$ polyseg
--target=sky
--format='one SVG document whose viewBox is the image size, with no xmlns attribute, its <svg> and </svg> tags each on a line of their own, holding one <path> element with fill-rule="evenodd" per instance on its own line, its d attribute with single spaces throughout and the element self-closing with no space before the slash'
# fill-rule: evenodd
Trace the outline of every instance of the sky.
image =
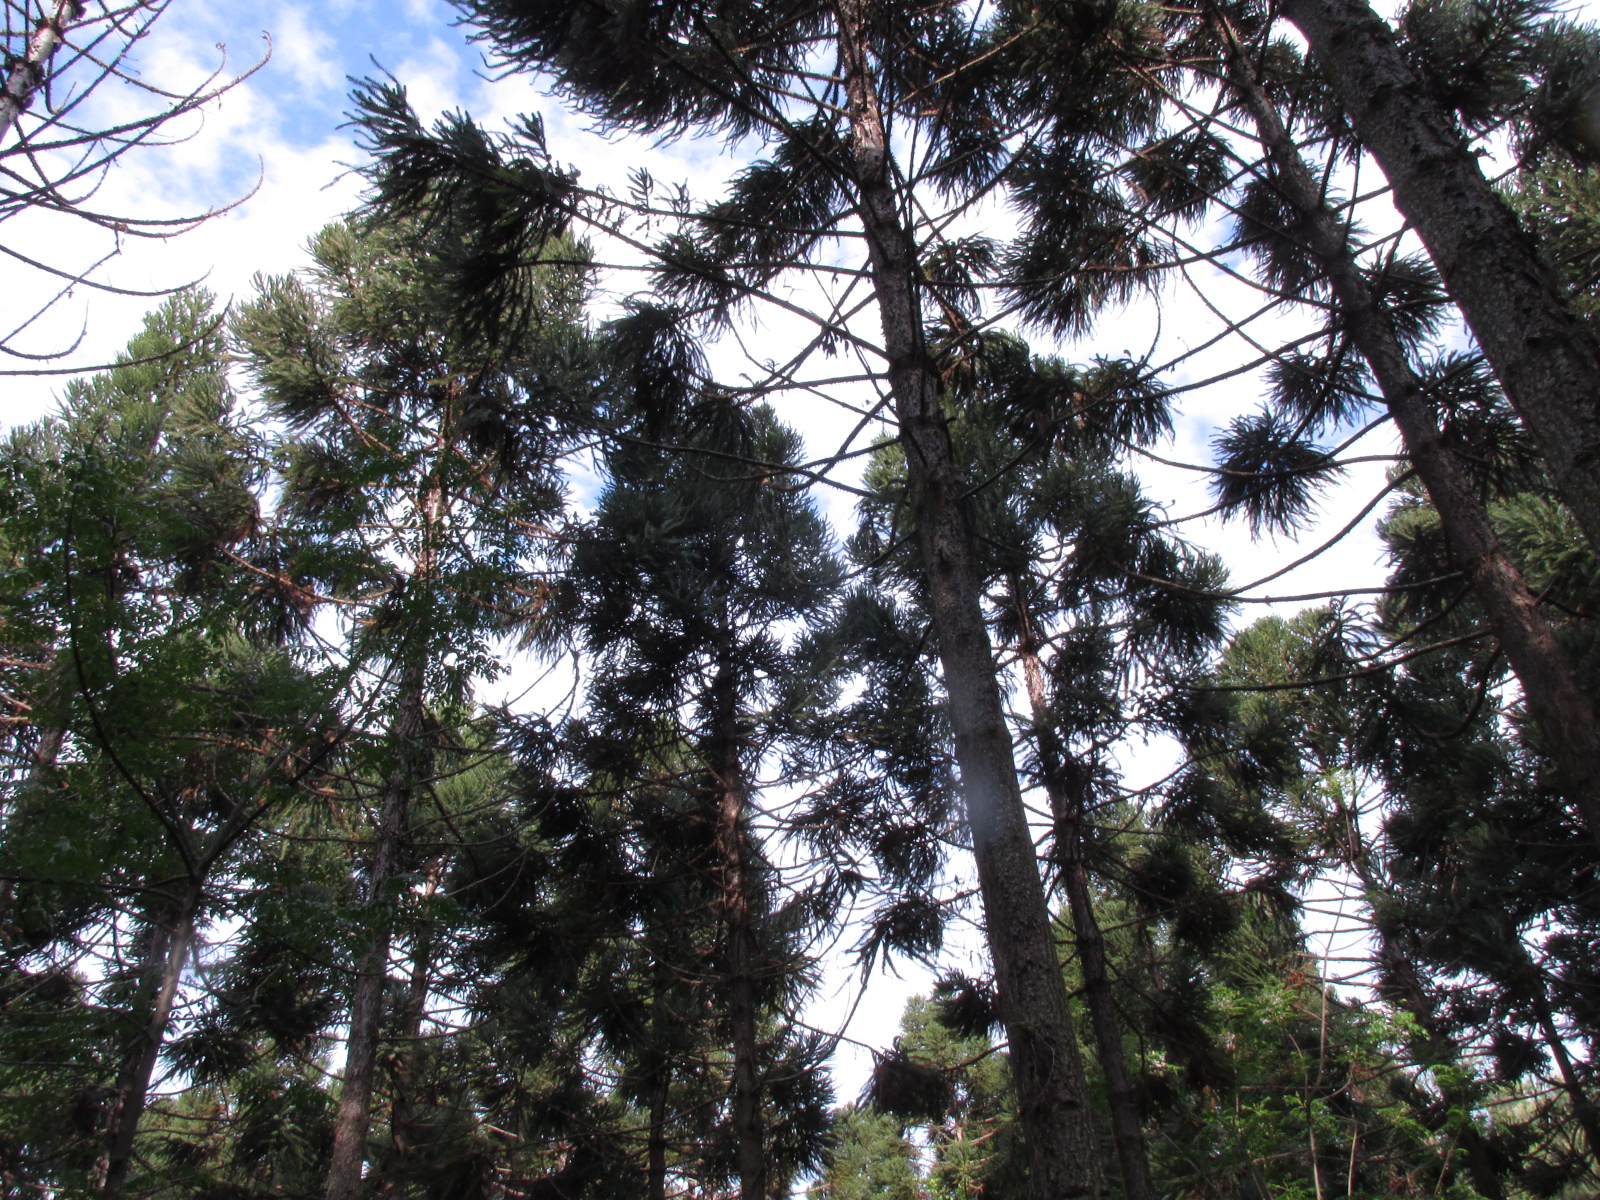
<svg viewBox="0 0 1600 1200">
<path fill-rule="evenodd" d="M 704 195 L 740 163 L 743 148 L 697 140 L 668 146 L 598 137 L 524 76 L 495 80 L 448 5 L 434 0 L 323 0 L 317 3 L 176 0 L 139 49 L 133 63 L 142 82 L 170 91 L 183 90 L 218 69 L 227 77 L 260 67 L 196 117 L 184 119 L 176 145 L 140 147 L 107 176 L 94 202 L 103 211 L 176 217 L 226 209 L 183 236 L 155 243 L 123 238 L 122 252 L 96 277 L 122 288 L 149 290 L 201 279 L 224 303 L 249 297 L 255 273 L 286 273 L 306 264 L 306 239 L 360 201 L 360 152 L 346 123 L 351 79 L 387 71 L 407 87 L 424 119 L 461 107 L 491 127 L 525 110 L 542 112 L 555 158 L 579 166 L 584 183 L 624 188 L 630 171 L 644 166 L 666 183 L 684 180 Z M 1378 489 L 1392 446 L 1381 431 L 1362 445 L 1376 460 L 1357 466 L 1325 508 L 1323 522 L 1300 539 L 1251 542 L 1242 526 L 1200 520 L 1183 527 L 1197 542 L 1224 553 L 1239 582 L 1268 574 L 1347 522 Z M 150 300 L 98 294 L 79 288 L 14 343 L 34 354 L 76 345 L 64 364 L 79 367 L 108 361 L 136 330 Z M 1090 340 L 1064 349 L 1074 358 L 1198 345 L 1216 328 L 1216 319 L 1190 288 L 1175 286 L 1158 311 L 1144 303 L 1104 320 Z M 1257 593 L 1279 595 L 1379 584 L 1385 567 L 1369 521 L 1334 549 Z M 71 270 L 109 250 L 99 231 L 59 216 L 26 212 L 5 222 L 0 243 Z M 1220 419 L 1248 404 L 1248 381 L 1192 395 L 1164 457 L 1203 462 Z M 878 978 L 849 1035 L 882 1047 L 892 1039 L 905 996 L 927 987 L 928 973 L 910 969 L 904 979 Z M 0 426 L 24 423 L 48 411 L 65 380 L 0 376 Z M 1141 471 L 1153 496 L 1172 516 L 1200 511 L 1209 502 L 1195 473 L 1149 462 Z M 8 330 L 36 306 L 48 282 L 15 262 L 6 262 L 0 312 Z M 847 419 L 822 405 L 780 414 L 800 428 L 815 454 L 836 448 Z M 798 335 L 797 327 L 771 315 L 746 339 L 756 356 L 775 355 Z M 126 86 L 96 95 L 91 119 L 122 120 L 149 98 Z M 1171 750 L 1135 747 L 1124 760 L 1135 785 L 1166 770 Z M 841 1099 L 854 1098 L 871 1060 L 857 1049 L 840 1062 Z M 1205 288 L 1243 311 L 1257 302 L 1207 266 Z M 821 1025 L 836 1020 L 855 993 L 840 986 L 813 1018 Z M 854 503 L 846 494 L 822 495 L 824 509 L 843 527 Z M 1235 351 L 1217 350 L 1186 367 L 1190 378 L 1202 378 Z M 724 346 L 713 360 L 735 374 L 751 367 L 738 347 Z M 1004 213 L 987 212 L 973 220 L 1003 223 Z M 602 308 L 621 297 L 619 289 L 602 297 Z"/>
</svg>

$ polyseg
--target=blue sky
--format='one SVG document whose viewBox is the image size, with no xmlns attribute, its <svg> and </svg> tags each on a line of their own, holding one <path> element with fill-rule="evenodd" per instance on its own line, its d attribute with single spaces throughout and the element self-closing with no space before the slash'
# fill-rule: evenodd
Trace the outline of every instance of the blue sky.
<svg viewBox="0 0 1600 1200">
<path fill-rule="evenodd" d="M 261 69 L 198 116 L 170 126 L 182 144 L 138 149 L 110 174 L 95 201 L 103 210 L 175 217 L 239 202 L 236 207 L 183 236 L 160 244 L 124 239 L 124 252 L 97 276 L 123 287 L 152 289 L 202 277 L 224 299 L 247 296 L 252 273 L 287 271 L 305 262 L 302 247 L 310 234 L 357 203 L 360 183 L 346 169 L 360 160 L 347 120 L 351 80 L 387 70 L 410 87 L 415 105 L 428 117 L 458 106 L 494 123 L 519 111 L 549 106 L 527 79 L 489 84 L 480 53 L 454 23 L 454 11 L 439 0 L 351 0 L 194 3 L 177 0 L 133 58 L 141 79 L 169 90 L 188 86 L 218 68 L 235 75 L 272 53 Z M 86 331 L 73 365 L 106 361 L 133 333 L 150 302 L 81 291 L 32 331 L 25 347 L 37 351 L 66 346 Z M 673 179 L 716 161 L 722 148 L 712 145 L 671 155 L 646 147 L 606 144 L 584 136 L 581 124 L 553 112 L 550 123 L 554 150 L 565 159 L 583 157 L 586 178 L 621 182 L 629 166 L 649 160 Z M 5 242 L 63 268 L 86 264 L 110 246 L 97 231 L 63 218 L 27 213 L 6 223 Z M 8 382 L 0 418 L 6 424 L 29 420 L 47 408 L 60 380 Z M 0 316 L 20 315 L 45 285 L 10 264 Z M 130 87 L 97 96 L 97 115 L 108 125 L 138 108 L 141 99 Z"/>
</svg>

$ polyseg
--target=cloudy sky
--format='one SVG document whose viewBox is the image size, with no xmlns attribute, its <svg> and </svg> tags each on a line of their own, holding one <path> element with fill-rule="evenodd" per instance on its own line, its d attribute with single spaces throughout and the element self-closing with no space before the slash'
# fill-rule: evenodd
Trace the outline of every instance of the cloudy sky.
<svg viewBox="0 0 1600 1200">
<path fill-rule="evenodd" d="M 123 251 L 98 277 L 126 288 L 151 289 L 202 278 L 223 299 L 247 297 L 254 272 L 286 272 L 303 264 L 306 238 L 357 202 L 361 184 L 348 170 L 360 157 L 345 123 L 351 79 L 386 69 L 405 85 L 425 118 L 458 107 L 493 125 L 523 110 L 543 113 L 556 159 L 579 166 L 585 183 L 623 187 L 630 169 L 645 165 L 661 181 L 685 181 L 704 194 L 737 165 L 737 150 L 712 141 L 667 146 L 598 138 L 524 77 L 491 82 L 480 54 L 440 0 L 323 0 L 317 3 L 176 0 L 138 51 L 133 64 L 144 82 L 168 91 L 182 91 L 214 71 L 237 75 L 271 53 L 259 70 L 178 130 L 179 145 L 140 148 L 109 174 L 95 202 L 103 212 L 177 217 L 235 205 L 181 238 L 154 243 L 124 237 Z M 135 331 L 148 301 L 79 290 L 18 339 L 19 347 L 37 353 L 81 342 L 68 361 L 75 366 L 108 361 Z M 1242 528 L 1201 521 L 1185 527 L 1196 540 L 1226 553 L 1238 582 L 1268 574 L 1344 524 L 1373 496 L 1385 465 L 1377 461 L 1352 471 L 1349 484 L 1327 507 L 1323 526 L 1299 541 L 1250 544 Z M 1108 318 L 1087 344 L 1063 349 L 1080 360 L 1095 351 L 1144 353 L 1159 338 L 1163 353 L 1204 342 L 1217 327 L 1215 318 L 1187 287 L 1175 284 L 1159 315 L 1148 305 Z M 108 250 L 96 231 L 62 218 L 25 213 L 6 222 L 0 242 L 67 270 L 83 266 Z M 1359 531 L 1328 554 L 1263 589 L 1262 594 L 1308 593 L 1328 586 L 1369 587 L 1381 581 L 1380 549 L 1369 531 Z M 1176 439 L 1162 453 L 1179 460 L 1203 460 L 1219 419 L 1250 405 L 1247 382 L 1190 396 Z M 0 426 L 31 420 L 48 409 L 63 379 L 0 378 Z M 1190 472 L 1149 464 L 1146 483 L 1174 516 L 1206 507 L 1205 489 Z M 877 992 L 852 1032 L 881 1046 L 892 1036 L 902 993 L 926 982 L 917 975 Z M 46 293 L 46 280 L 8 262 L 0 316 L 16 325 Z M 785 411 L 819 455 L 836 448 L 846 417 L 827 408 Z M 148 99 L 125 87 L 95 98 L 107 122 L 137 110 Z M 796 332 L 770 317 L 756 340 L 773 355 Z M 1206 270 L 1207 287 L 1244 312 L 1258 304 Z M 1188 369 L 1196 379 L 1215 369 L 1236 347 L 1200 359 Z M 823 500 L 835 519 L 848 520 L 850 499 L 838 493 Z M 1380 434 L 1366 449 L 1380 455 L 1390 449 Z M 1155 752 L 1141 764 L 1150 771 L 1167 761 Z M 858 1085 L 861 1061 L 846 1073 Z"/>
</svg>

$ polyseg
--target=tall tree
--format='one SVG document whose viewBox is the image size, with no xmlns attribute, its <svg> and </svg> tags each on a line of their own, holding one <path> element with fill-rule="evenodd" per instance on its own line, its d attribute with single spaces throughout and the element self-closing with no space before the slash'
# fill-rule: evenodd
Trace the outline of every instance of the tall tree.
<svg viewBox="0 0 1600 1200">
<path fill-rule="evenodd" d="M 1574 312 L 1561 283 L 1531 237 L 1486 177 L 1456 108 L 1399 45 L 1395 30 L 1362 0 L 1291 0 L 1282 11 L 1307 39 L 1313 57 L 1326 74 L 1362 146 L 1373 155 L 1393 188 L 1396 206 L 1417 231 L 1511 401 L 1540 448 L 1555 488 L 1593 544 L 1600 544 L 1600 387 L 1600 343 Z M 1577 106 L 1586 100 L 1575 92 L 1569 102 Z"/>
<path fill-rule="evenodd" d="M 18 917 L 34 903 L 31 878 L 69 898 L 66 919 L 25 950 L 23 958 L 82 944 L 98 925 L 126 947 L 105 964 L 102 993 L 111 1063 L 96 1119 L 102 1139 L 92 1179 L 103 1194 L 120 1195 L 134 1164 L 134 1146 L 177 1012 L 197 938 L 222 905 L 227 878 L 259 824 L 327 754 L 333 729 L 321 686 L 274 643 L 270 606 L 252 609 L 253 580 L 236 564 L 236 548 L 257 532 L 256 467 L 233 407 L 209 296 L 200 293 L 169 302 L 130 346 L 124 365 L 69 390 L 63 415 L 18 441 L 8 465 L 23 518 L 12 527 L 31 541 L 31 582 L 11 602 L 20 617 L 30 609 L 60 630 L 60 655 L 70 694 L 47 682 L 44 705 L 71 756 L 56 759 L 47 789 L 30 771 L 4 829 L 8 855 L 17 868 L 9 901 Z M 103 862 L 58 874 L 38 837 L 63 838 L 57 810 L 104 829 Z"/>
<path fill-rule="evenodd" d="M 460 245 L 458 229 L 361 229 L 346 223 L 325 229 L 312 244 L 314 266 L 302 275 L 261 280 L 258 297 L 241 308 L 232 328 L 266 404 L 289 425 L 281 561 L 259 568 L 272 577 L 321 583 L 353 611 L 351 658 L 374 676 L 369 701 L 376 723 L 360 799 L 371 806 L 372 830 L 363 897 L 368 928 L 353 971 L 346 1056 L 327 1192 L 330 1200 L 357 1196 L 366 1154 L 398 891 L 403 887 L 411 803 L 432 776 L 428 708 L 466 699 L 473 681 L 498 673 L 489 640 L 506 631 L 536 632 L 546 595 L 530 533 L 562 508 L 554 467 L 568 429 L 558 412 L 530 410 L 516 372 L 535 358 L 534 346 L 561 347 L 572 335 L 580 274 L 521 271 L 514 294 L 535 314 L 519 339 L 488 340 L 449 317 L 435 280 Z"/>
<path fill-rule="evenodd" d="M 1150 437 L 1166 424 L 1162 396 L 1125 361 L 1102 361 L 1082 370 L 1031 355 L 1020 339 L 994 333 L 953 335 L 941 341 L 941 369 L 951 396 L 953 442 L 967 476 L 995 481 L 970 505 L 981 548 L 980 565 L 994 639 L 1014 656 L 1028 708 L 1019 723 L 1030 751 L 1026 764 L 1046 796 L 1053 826 L 1050 862 L 1073 928 L 1077 962 L 1126 1195 L 1154 1197 L 1147 1155 L 1086 858 L 1095 855 L 1097 812 L 1116 812 L 1115 783 L 1105 767 L 1106 750 L 1136 731 L 1150 733 L 1172 680 L 1192 671 L 1221 636 L 1226 608 L 1219 562 L 1165 535 L 1133 480 L 1114 469 L 1119 439 Z M 890 549 L 896 504 L 903 498 L 904 464 L 896 449 L 880 451 L 879 496 L 866 509 L 860 548 L 915 589 L 919 580 L 914 557 Z"/>
<path fill-rule="evenodd" d="M 774 1102 L 773 1077 L 814 1074 L 786 1016 L 803 993 L 805 965 L 792 944 L 799 931 L 785 927 L 804 906 L 788 906 L 756 825 L 759 773 L 782 750 L 782 731 L 806 702 L 781 631 L 787 623 L 814 621 L 828 609 L 839 575 L 822 522 L 803 495 L 784 479 L 798 459 L 798 439 L 762 407 L 749 412 L 716 394 L 691 400 L 674 419 L 658 421 L 665 447 L 627 426 L 605 461 L 610 484 L 574 551 L 573 582 L 584 598 L 576 623 L 603 673 L 590 699 L 597 733 L 636 745 L 650 762 L 652 741 L 684 739 L 701 796 L 696 817 L 704 833 L 699 862 L 684 864 L 712 881 L 717 924 L 714 954 L 698 971 L 723 1008 L 731 1047 L 728 1117 L 741 1195 L 755 1200 L 781 1192 L 795 1169 L 809 1164 L 802 1144 L 783 1154 L 770 1126 L 783 1115 Z"/>
<path fill-rule="evenodd" d="M 776 13 L 755 6 L 720 11 L 642 6 L 625 14 L 575 13 L 561 6 L 485 2 L 466 9 L 511 66 L 556 70 L 568 97 L 610 126 L 659 133 L 689 128 L 761 134 L 771 155 L 739 176 L 728 199 L 692 215 L 656 249 L 661 291 L 715 324 L 730 320 L 736 307 L 768 295 L 779 276 L 817 263 L 823 244 L 859 229 L 863 279 L 871 285 L 882 340 L 863 339 L 826 312 L 806 314 L 819 326 L 815 347 L 842 343 L 884 364 L 866 373 L 881 386 L 908 464 L 908 524 L 920 548 L 933 633 L 941 664 L 989 936 L 1039 1195 L 1099 1194 L 1103 1187 L 1083 1094 L 1081 1065 L 1016 770 L 983 609 L 973 536 L 964 508 L 971 481 L 961 478 L 950 448 L 942 384 L 926 342 L 922 237 L 940 238 L 941 222 L 917 220 L 918 183 L 947 190 L 959 212 L 987 192 L 1004 152 L 1004 131 L 978 109 L 989 58 L 967 22 L 949 10 L 904 15 L 882 6 L 843 3 L 828 11 Z M 445 180 L 464 206 L 468 196 L 498 229 L 557 213 L 592 214 L 573 179 L 550 168 L 531 126 L 498 145 L 462 120 L 447 121 L 429 138 L 409 114 L 398 91 L 377 89 L 364 96 L 365 122 L 380 150 L 379 200 L 402 208 L 419 200 L 425 179 Z M 895 163 L 894 137 L 915 129 L 927 134 L 926 153 L 914 167 Z M 816 80 L 811 65 L 819 53 L 837 61 L 836 72 Z M 815 103 L 796 116 L 787 100 L 815 91 Z"/>
<path fill-rule="evenodd" d="M 1444 432 L 1442 420 L 1461 428 L 1468 421 L 1451 410 L 1452 379 L 1466 370 L 1458 361 L 1450 375 L 1430 374 L 1415 367 L 1400 322 L 1382 291 L 1403 299 L 1413 341 L 1436 322 L 1428 304 L 1426 279 L 1385 278 L 1385 271 L 1364 272 L 1343 226 L 1259 77 L 1260 50 L 1244 45 L 1231 15 L 1216 8 L 1207 17 L 1222 52 L 1223 73 L 1240 106 L 1248 111 L 1267 154 L 1268 172 L 1256 186 L 1272 192 L 1247 198 L 1245 210 L 1261 209 L 1259 218 L 1240 217 L 1241 235 L 1252 244 L 1265 275 L 1285 292 L 1326 289 L 1337 306 L 1333 323 L 1371 370 L 1411 463 L 1438 512 L 1456 565 L 1468 577 L 1521 684 L 1529 709 L 1546 732 L 1546 744 L 1561 763 L 1567 786 L 1595 839 L 1600 844 L 1600 785 L 1590 765 L 1600 759 L 1600 718 L 1536 598 L 1494 533 L 1470 459 L 1485 453 Z M 1292 439 L 1342 413 L 1351 404 L 1350 381 L 1336 378 L 1343 355 L 1335 352 L 1320 367 L 1302 358 L 1284 366 L 1278 377 L 1290 411 L 1283 420 L 1255 426 L 1262 434 L 1276 428 Z M 1271 496 L 1273 482 L 1264 472 L 1235 488 L 1232 496 L 1259 520 L 1272 508 L 1287 512 L 1295 503 Z M 1243 472 L 1263 465 L 1265 454 L 1286 465 L 1295 457 L 1289 446 L 1267 450 L 1257 436 L 1246 449 L 1243 425 L 1237 427 L 1240 459 L 1227 464 Z M 1283 487 L 1306 486 L 1316 477 L 1311 471 L 1285 471 Z M 1407 263 L 1391 263 L 1389 275 L 1416 274 Z M 1324 411 L 1303 407 L 1320 395 Z M 1275 219 L 1266 208 L 1280 204 L 1286 211 Z M 1311 260 L 1301 265 L 1292 260 L 1296 249 Z"/>
</svg>

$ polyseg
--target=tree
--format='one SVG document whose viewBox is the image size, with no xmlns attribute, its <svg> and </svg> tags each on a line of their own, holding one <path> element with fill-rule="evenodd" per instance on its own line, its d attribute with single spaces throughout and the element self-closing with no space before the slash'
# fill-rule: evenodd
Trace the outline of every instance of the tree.
<svg viewBox="0 0 1600 1200">
<path fill-rule="evenodd" d="M 681 772 L 692 772 L 699 798 L 687 814 L 701 833 L 675 855 L 653 854 L 652 873 L 692 872 L 705 877 L 716 921 L 711 944 L 701 963 L 659 963 L 658 968 L 698 977 L 716 999 L 732 1046 L 727 1115 L 742 1196 L 756 1198 L 782 1193 L 790 1175 L 814 1161 L 815 1113 L 784 1111 L 776 1096 L 783 1089 L 804 1101 L 818 1048 L 797 1041 L 790 1014 L 805 990 L 806 963 L 796 947 L 805 906 L 783 896 L 780 874 L 766 856 L 758 829 L 760 769 L 783 752 L 784 731 L 813 700 L 795 672 L 782 628 L 825 615 L 840 577 L 825 528 L 804 495 L 780 481 L 798 460 L 798 439 L 763 408 L 747 411 L 714 394 L 687 400 L 680 412 L 623 424 L 604 463 L 610 484 L 574 546 L 571 583 L 581 599 L 575 624 L 601 672 L 590 698 L 592 737 L 621 749 L 647 778 L 656 777 L 682 752 Z M 663 396 L 633 397 L 646 414 L 661 410 Z M 648 930 L 673 910 L 637 917 Z M 785 1120 L 799 1136 L 776 1137 L 774 1127 Z M 624 788 L 632 771 L 614 773 Z M 626 340 L 627 322 L 612 336 Z"/>
<path fill-rule="evenodd" d="M 1258 186 L 1272 189 L 1253 201 L 1255 207 L 1281 206 L 1280 225 L 1241 216 L 1241 233 L 1253 246 L 1264 276 L 1285 291 L 1309 295 L 1324 287 L 1336 302 L 1333 337 L 1346 338 L 1373 375 L 1411 463 L 1438 512 L 1457 568 L 1465 572 L 1488 616 L 1489 624 L 1522 684 L 1524 696 L 1594 837 L 1600 842 L 1600 788 L 1588 764 L 1600 759 L 1600 719 L 1540 606 L 1496 536 L 1481 496 L 1485 488 L 1468 464 L 1495 452 L 1495 447 L 1472 447 L 1463 435 L 1473 418 L 1461 409 L 1473 401 L 1470 363 L 1448 358 L 1434 372 L 1415 368 L 1401 322 L 1411 325 L 1413 342 L 1437 322 L 1426 278 L 1415 278 L 1416 266 L 1399 261 L 1375 272 L 1364 271 L 1336 214 L 1257 74 L 1259 54 L 1243 44 L 1229 14 L 1215 10 L 1208 18 L 1221 48 L 1224 75 L 1239 104 L 1249 112 L 1268 156 L 1269 171 Z M 1238 459 L 1227 464 L 1243 472 L 1260 466 L 1264 455 L 1285 464 L 1295 457 L 1289 442 L 1349 414 L 1352 380 L 1337 377 L 1347 355 L 1337 350 L 1319 366 L 1303 358 L 1284 363 L 1278 373 L 1279 402 L 1286 411 L 1281 419 L 1235 425 Z M 1301 503 L 1273 491 L 1309 487 L 1316 473 L 1294 469 L 1278 480 L 1257 477 L 1225 498 L 1247 509 L 1258 524 Z M 1267 451 L 1260 435 L 1280 432 L 1284 444 Z M 1403 318 L 1382 293 L 1387 292 L 1405 303 Z M 1309 264 L 1292 261 L 1296 251 L 1309 256 Z"/>
<path fill-rule="evenodd" d="M 489 640 L 511 630 L 536 638 L 548 595 L 529 534 L 562 510 L 555 465 L 570 429 L 559 413 L 533 408 L 522 389 L 542 351 L 558 364 L 567 350 L 582 278 L 570 272 L 523 272 L 517 294 L 538 318 L 520 340 L 486 340 L 446 316 L 433 274 L 456 251 L 459 229 L 358 228 L 348 224 L 327 228 L 313 243 L 314 266 L 306 275 L 261 280 L 259 297 L 241 308 L 232 328 L 265 401 L 289 426 L 282 550 L 255 569 L 308 604 L 331 592 L 361 615 L 349 648 L 353 662 L 375 674 L 371 698 L 376 740 L 355 772 L 361 800 L 374 808 L 370 858 L 365 867 L 368 926 L 349 1002 L 349 1035 L 328 1189 L 330 1200 L 356 1196 L 365 1155 L 398 892 L 404 887 L 410 805 L 433 776 L 429 708 L 464 703 L 474 680 L 497 674 Z M 347 600 L 351 586 L 363 590 L 363 599 Z"/>
<path fill-rule="evenodd" d="M 265 816 L 291 798 L 328 751 L 335 733 L 320 681 L 273 641 L 270 608 L 251 608 L 253 579 L 234 562 L 236 548 L 257 532 L 256 472 L 227 384 L 209 296 L 190 294 L 154 313 L 118 368 L 69 389 L 62 416 L 14 438 L 6 468 L 19 517 L 7 530 L 24 545 L 8 606 L 20 624 L 55 640 L 56 663 L 39 671 L 33 720 L 58 733 L 55 754 L 26 771 L 6 806 L 5 851 L 10 864 L 7 906 L 20 934 L 6 967 L 26 1003 L 30 961 L 59 962 L 107 947 L 98 982 L 89 985 L 61 966 L 45 970 L 74 999 L 55 1015 L 81 1024 L 83 1002 L 93 994 L 101 1026 L 91 1059 L 74 1063 L 82 1121 L 100 1142 L 92 1168 L 34 1145 L 24 1173 L 120 1195 L 134 1165 L 134 1147 L 184 991 L 197 937 L 223 906 L 226 884 Z M 55 896 L 65 900 L 64 920 L 39 920 Z M 42 1090 L 48 1104 L 70 1103 L 54 1081 Z M 98 831 L 89 837 L 63 829 L 63 821 Z"/>
<path fill-rule="evenodd" d="M 1508 205 L 1486 179 L 1462 126 L 1472 118 L 1453 110 L 1436 83 L 1406 57 L 1393 30 L 1361 0 L 1294 0 L 1282 10 L 1309 42 L 1312 55 L 1329 80 L 1362 146 L 1376 159 L 1393 188 L 1396 205 L 1418 233 L 1546 463 L 1553 486 L 1593 544 L 1600 544 L 1600 493 L 1595 466 L 1600 462 L 1600 345 L 1573 311 L 1558 279 Z M 1578 85 L 1565 98 L 1567 112 L 1556 114 L 1570 122 L 1590 94 Z M 1491 92 L 1475 88 L 1480 106 Z M 1505 60 L 1507 46 L 1490 47 Z"/>
<path fill-rule="evenodd" d="M 985 190 L 1002 144 L 997 130 L 974 134 L 974 109 L 923 105 L 917 89 L 970 89 L 986 62 L 966 25 L 947 12 L 900 19 L 887 10 L 842 3 L 835 12 L 782 15 L 752 8 L 718 13 L 641 7 L 627 15 L 575 14 L 564 7 L 483 3 L 467 9 L 511 65 L 557 69 L 567 94 L 584 110 L 615 127 L 660 133 L 694 127 L 767 137 L 772 156 L 740 175 L 728 200 L 693 214 L 657 248 L 662 293 L 716 325 L 746 301 L 765 296 L 784 271 L 808 269 L 820 247 L 857 221 L 883 335 L 879 345 L 845 330 L 826 313 L 815 313 L 819 346 L 839 340 L 887 365 L 866 373 L 881 384 L 908 462 L 907 524 L 920 549 L 990 941 L 1039 1195 L 1098 1194 L 1102 1186 L 1086 1113 L 1076 1041 L 1022 799 L 984 615 L 972 533 L 964 511 L 969 482 L 959 478 L 950 448 L 942 385 L 926 341 L 920 238 L 938 225 L 914 230 L 903 215 L 914 210 L 901 179 L 926 178 L 959 192 L 958 208 Z M 402 92 L 379 88 L 364 93 L 364 120 L 379 154 L 377 201 L 404 208 L 445 192 L 504 230 L 587 211 L 572 179 L 552 169 L 528 124 L 520 137 L 497 143 L 463 120 L 447 121 L 429 138 L 406 109 Z M 934 147 L 926 163 L 903 174 L 892 158 L 891 130 L 925 127 Z M 837 56 L 838 74 L 812 81 L 809 54 Z M 821 88 L 804 117 L 788 116 L 779 95 L 802 96 Z M 971 133 L 975 147 L 953 141 Z"/>
<path fill-rule="evenodd" d="M 967 477 L 993 480 L 970 504 L 992 637 L 1019 667 L 1027 711 L 1017 721 L 1027 754 L 1025 766 L 1045 795 L 1053 825 L 1048 861 L 1073 929 L 1074 969 L 1086 1003 L 1126 1195 L 1152 1197 L 1154 1193 L 1098 918 L 1089 862 L 1103 868 L 1109 851 L 1098 835 L 1127 817 L 1106 752 L 1131 733 L 1156 731 L 1173 682 L 1197 671 L 1208 649 L 1221 638 L 1226 607 L 1219 562 L 1164 534 L 1134 479 L 1116 470 L 1114 455 L 1122 438 L 1149 440 L 1166 422 L 1160 392 L 1141 385 L 1135 365 L 1107 359 L 1081 369 L 1030 354 L 1026 344 L 1006 334 L 951 331 L 939 343 L 941 371 L 950 393 L 953 443 Z M 894 581 L 924 607 L 916 556 L 892 547 L 894 521 L 904 497 L 904 465 L 897 446 L 880 450 L 855 547 L 881 588 Z"/>
</svg>

